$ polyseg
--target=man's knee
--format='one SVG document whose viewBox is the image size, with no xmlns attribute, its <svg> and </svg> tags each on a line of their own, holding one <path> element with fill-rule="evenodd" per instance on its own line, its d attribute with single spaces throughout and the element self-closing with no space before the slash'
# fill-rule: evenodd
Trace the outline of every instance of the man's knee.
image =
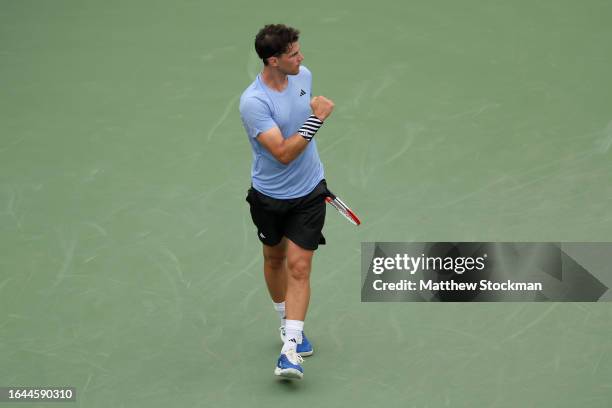
<svg viewBox="0 0 612 408">
<path fill-rule="evenodd" d="M 289 274 L 292 279 L 297 280 L 308 280 L 309 278 L 311 267 L 311 259 L 307 258 L 297 257 L 299 258 L 289 259 L 288 264 Z"/>
</svg>

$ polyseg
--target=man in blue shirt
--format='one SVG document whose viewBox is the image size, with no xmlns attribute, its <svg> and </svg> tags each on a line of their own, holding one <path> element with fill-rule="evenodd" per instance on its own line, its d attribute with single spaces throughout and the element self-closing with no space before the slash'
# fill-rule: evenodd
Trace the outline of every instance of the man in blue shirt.
<svg viewBox="0 0 612 408">
<path fill-rule="evenodd" d="M 251 172 L 252 186 L 247 195 L 252 218 L 263 246 L 264 274 L 268 289 L 281 320 L 281 337 L 284 343 L 275 370 L 276 375 L 289 378 L 303 378 L 302 357 L 313 354 L 313 348 L 302 331 L 310 296 L 310 274 L 313 255 L 319 244 L 326 243 L 322 233 L 325 216 L 325 197 L 328 193 L 324 177 L 324 172 L 313 137 L 333 110 L 334 102 L 322 96 L 311 97 L 312 74 L 301 63 L 303 59 L 299 42 L 299 30 L 280 24 L 271 24 L 261 29 L 255 37 L 255 48 L 264 65 L 262 71 L 242 95 L 240 101 L 240 115 L 254 154 Z"/>
</svg>

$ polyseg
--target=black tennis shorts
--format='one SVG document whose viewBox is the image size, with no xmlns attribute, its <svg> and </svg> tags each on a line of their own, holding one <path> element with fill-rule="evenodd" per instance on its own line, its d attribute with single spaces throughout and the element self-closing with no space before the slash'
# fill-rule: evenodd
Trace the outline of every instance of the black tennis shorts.
<svg viewBox="0 0 612 408">
<path fill-rule="evenodd" d="M 277 199 L 267 196 L 251 187 L 248 191 L 246 200 L 250 205 L 250 211 L 252 219 L 257 229 L 257 235 L 262 243 L 269 246 L 274 246 L 280 243 L 284 236 L 302 248 L 309 250 L 316 250 L 320 244 L 325 244 L 325 239 L 322 233 L 326 211 L 326 203 L 325 198 L 328 194 L 326 182 L 323 178 L 312 192 L 303 197 L 292 199 Z"/>
</svg>

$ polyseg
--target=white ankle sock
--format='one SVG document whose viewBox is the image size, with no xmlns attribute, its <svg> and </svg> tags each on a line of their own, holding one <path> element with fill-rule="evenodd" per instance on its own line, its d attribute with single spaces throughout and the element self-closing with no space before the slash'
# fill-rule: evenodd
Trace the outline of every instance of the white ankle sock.
<svg viewBox="0 0 612 408">
<path fill-rule="evenodd" d="M 273 301 L 274 307 L 274 309 L 278 312 L 281 322 L 281 327 L 284 327 L 285 325 L 285 303 L 284 301 L 280 303 L 274 303 Z"/>
<path fill-rule="evenodd" d="M 284 344 L 281 352 L 284 353 L 290 349 L 296 350 L 297 345 L 302 342 L 302 333 L 304 325 L 304 321 L 292 320 L 286 320 L 285 330 L 286 332 L 286 336 Z"/>
</svg>

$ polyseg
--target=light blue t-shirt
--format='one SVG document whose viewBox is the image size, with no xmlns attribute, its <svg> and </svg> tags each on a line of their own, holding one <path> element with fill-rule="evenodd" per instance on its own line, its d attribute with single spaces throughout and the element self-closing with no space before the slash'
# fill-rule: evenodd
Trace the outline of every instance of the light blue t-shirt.
<svg viewBox="0 0 612 408">
<path fill-rule="evenodd" d="M 301 66 L 298 75 L 288 75 L 288 86 L 281 92 L 269 88 L 258 75 L 254 82 L 245 90 L 240 99 L 240 114 L 253 151 L 253 161 L 251 171 L 252 183 L 254 188 L 264 194 L 279 199 L 288 199 L 301 197 L 309 194 L 324 177 L 324 170 L 318 154 L 315 138 L 309 142 L 304 151 L 288 165 L 282 164 L 264 147 L 256 139 L 258 135 L 275 127 L 279 128 L 284 138 L 288 138 L 297 132 L 312 113 L 310 106 L 312 74 L 306 67 Z"/>
</svg>

